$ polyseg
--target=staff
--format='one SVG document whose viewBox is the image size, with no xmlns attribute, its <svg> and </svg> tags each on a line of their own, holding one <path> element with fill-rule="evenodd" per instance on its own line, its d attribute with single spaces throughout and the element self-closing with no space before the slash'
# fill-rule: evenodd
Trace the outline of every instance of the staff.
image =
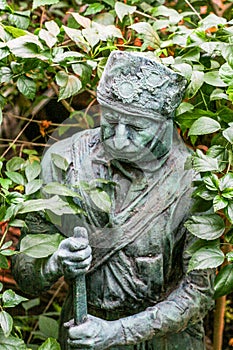
<svg viewBox="0 0 233 350">
<path fill-rule="evenodd" d="M 78 325 L 86 321 L 87 317 L 87 304 L 86 289 L 86 285 L 85 274 L 79 274 L 75 279 L 73 286 L 73 292 L 74 296 L 73 300 L 74 302 L 74 321 L 75 325 Z M 88 240 L 88 236 L 87 231 L 84 227 L 76 227 L 74 230 L 74 236 L 75 238 L 79 238 L 83 240 Z"/>
</svg>

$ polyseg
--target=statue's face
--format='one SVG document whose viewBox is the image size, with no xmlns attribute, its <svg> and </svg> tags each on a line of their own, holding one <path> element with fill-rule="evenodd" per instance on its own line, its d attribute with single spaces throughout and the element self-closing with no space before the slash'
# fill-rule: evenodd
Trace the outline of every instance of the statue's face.
<svg viewBox="0 0 233 350">
<path fill-rule="evenodd" d="M 142 159 L 146 160 L 150 160 L 152 155 L 151 149 L 153 144 L 157 142 L 161 136 L 164 136 L 164 124 L 166 121 L 161 117 L 156 119 L 152 119 L 141 115 L 130 115 L 118 112 L 108 108 L 104 108 L 102 111 L 101 134 L 104 147 L 109 154 L 115 159 L 119 159 L 134 162 Z"/>
</svg>

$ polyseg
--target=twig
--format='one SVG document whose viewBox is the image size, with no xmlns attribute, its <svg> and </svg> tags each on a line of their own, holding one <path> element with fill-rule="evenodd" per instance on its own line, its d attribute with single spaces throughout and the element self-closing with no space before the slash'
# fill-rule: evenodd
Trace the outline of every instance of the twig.
<svg viewBox="0 0 233 350">
<path fill-rule="evenodd" d="M 87 118 L 86 119 L 87 114 L 92 106 L 96 101 L 96 98 L 92 100 L 87 107 L 84 114 L 83 119 L 85 122 L 85 124 L 88 130 L 89 126 Z"/>
<path fill-rule="evenodd" d="M 69 103 L 65 100 L 61 100 L 61 102 L 65 108 L 66 108 L 69 113 L 71 113 L 75 112 L 75 109 L 69 105 Z M 55 83 L 53 82 L 51 82 L 51 85 L 55 92 L 58 97 L 59 93 L 59 92 L 57 87 Z"/>
<path fill-rule="evenodd" d="M 33 119 L 34 117 L 34 115 L 32 115 L 32 116 L 28 122 L 28 123 L 25 124 L 25 125 L 13 141 L 11 145 L 6 149 L 2 156 L 3 159 L 5 156 L 12 147 L 18 140 L 23 133 L 29 125 Z"/>
<path fill-rule="evenodd" d="M 202 19 L 200 15 L 188 0 L 185 0 L 185 1 L 187 4 L 197 16 L 199 19 L 199 20 L 203 20 Z"/>
<path fill-rule="evenodd" d="M 49 301 L 44 310 L 43 309 L 43 314 L 46 313 L 49 308 L 52 304 L 54 300 L 57 296 L 62 288 L 65 284 L 65 282 L 63 281 L 61 281 L 60 284 L 57 289 L 54 293 L 52 297 Z M 32 340 L 33 334 L 36 330 L 39 324 L 39 321 L 37 321 L 32 331 L 31 332 L 27 342 L 28 346 L 29 345 L 31 340 Z"/>
<path fill-rule="evenodd" d="M 150 19 L 154 19 L 152 20 L 157 21 L 157 18 L 154 17 L 150 15 L 144 13 L 140 11 L 136 10 L 135 13 L 144 17 L 146 17 Z"/>
<path fill-rule="evenodd" d="M 29 141 L 18 140 L 17 143 L 17 145 L 28 144 L 26 145 L 37 146 L 46 147 L 47 145 L 48 144 L 38 143 L 37 143 Z M 10 139 L 0 138 L 0 141 L 12 142 L 15 140 Z M 0 146 L 5 147 L 7 147 L 7 145 L 5 144 L 4 144 L 0 145 Z"/>
<path fill-rule="evenodd" d="M 28 121 L 28 118 L 22 116 L 18 116 L 11 113 L 8 113 L 9 116 L 17 119 Z M 39 124 L 43 124 L 44 120 L 41 120 L 33 119 L 32 122 L 35 123 Z M 57 126 L 55 127 L 61 126 L 61 123 L 55 123 L 51 122 L 50 125 L 53 126 Z M 79 125 L 78 124 L 78 123 L 74 124 L 66 124 L 66 126 L 74 127 Z"/>
</svg>

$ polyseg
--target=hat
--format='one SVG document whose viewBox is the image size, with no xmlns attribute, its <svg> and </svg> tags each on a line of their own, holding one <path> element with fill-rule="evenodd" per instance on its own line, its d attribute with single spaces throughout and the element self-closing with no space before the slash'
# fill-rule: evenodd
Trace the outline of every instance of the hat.
<svg viewBox="0 0 233 350">
<path fill-rule="evenodd" d="M 142 114 L 149 117 L 153 117 L 157 114 L 162 115 L 167 118 L 172 118 L 175 110 L 180 103 L 185 90 L 186 81 L 182 75 L 176 73 L 162 64 L 153 59 L 143 56 L 142 53 L 131 52 L 113 51 L 110 55 L 99 83 L 97 91 L 97 99 L 100 105 L 108 107 L 118 111 L 133 114 Z"/>
</svg>

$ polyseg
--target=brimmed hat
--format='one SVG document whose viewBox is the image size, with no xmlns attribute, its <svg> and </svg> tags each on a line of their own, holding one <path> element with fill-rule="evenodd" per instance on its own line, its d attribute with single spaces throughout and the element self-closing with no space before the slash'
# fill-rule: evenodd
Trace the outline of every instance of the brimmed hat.
<svg viewBox="0 0 233 350">
<path fill-rule="evenodd" d="M 172 118 L 175 110 L 180 103 L 184 93 L 186 84 L 184 77 L 176 73 L 162 64 L 153 59 L 146 57 L 139 53 L 131 52 L 113 51 L 110 55 L 99 83 L 97 91 L 97 99 L 100 105 L 112 108 L 115 110 L 131 114 L 142 114 L 149 117 L 159 114 L 167 118 Z"/>
</svg>

